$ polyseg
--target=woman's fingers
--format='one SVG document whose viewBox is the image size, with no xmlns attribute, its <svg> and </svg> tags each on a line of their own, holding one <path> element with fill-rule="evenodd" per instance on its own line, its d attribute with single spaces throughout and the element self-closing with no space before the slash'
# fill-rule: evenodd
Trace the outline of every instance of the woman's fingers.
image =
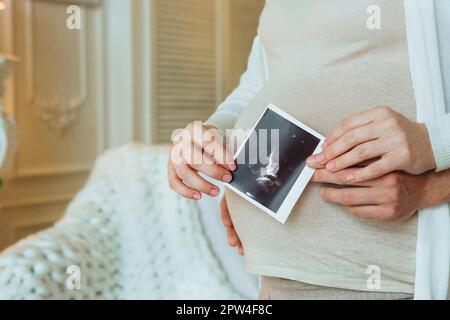
<svg viewBox="0 0 450 320">
<path fill-rule="evenodd" d="M 188 186 L 196 190 L 209 195 L 213 196 L 217 196 L 220 192 L 218 187 L 210 183 L 204 179 L 187 164 L 177 165 L 176 164 L 175 169 L 179 178 L 183 181 L 188 184 Z"/>
<path fill-rule="evenodd" d="M 168 171 L 169 181 L 171 188 L 184 197 L 191 199 L 201 199 L 201 192 L 213 196 L 217 196 L 220 191 L 218 187 L 212 184 L 199 175 L 199 171 L 215 179 L 228 183 L 232 181 L 232 175 L 229 170 L 233 171 L 237 168 L 232 156 L 228 151 L 223 138 L 220 132 L 217 128 L 210 126 L 203 126 L 201 122 L 193 122 L 184 129 L 179 130 L 172 135 L 173 145 L 170 152 L 168 167 Z"/>
<path fill-rule="evenodd" d="M 313 155 L 307 158 L 306 162 L 308 166 L 309 167 L 313 169 L 321 169 L 325 168 L 325 164 L 323 162 L 325 159 L 326 158 L 322 155 L 323 156 L 319 157 L 320 154 L 316 154 L 318 155 Z"/>
<path fill-rule="evenodd" d="M 315 171 L 311 181 L 317 183 L 331 184 L 340 185 L 348 185 L 347 177 L 350 175 L 355 173 L 358 169 L 356 168 L 352 168 L 350 169 L 342 170 L 342 171 L 334 173 L 329 171 L 325 169 L 319 169 Z"/>
<path fill-rule="evenodd" d="M 229 212 L 225 197 L 221 200 L 220 205 L 221 213 L 221 217 L 223 224 L 227 230 L 227 236 L 229 245 L 237 248 L 239 254 L 243 256 L 244 252 L 242 244 L 236 231 L 234 228 Z"/>
<path fill-rule="evenodd" d="M 173 190 L 180 195 L 185 198 L 189 199 L 200 200 L 201 198 L 201 193 L 185 185 L 178 176 L 172 164 L 169 164 L 168 169 L 168 181 L 171 188 Z"/>
<path fill-rule="evenodd" d="M 188 145 L 190 146 L 185 146 L 185 150 L 190 150 L 190 152 L 185 152 L 184 156 L 184 160 L 183 164 L 188 164 L 192 168 L 197 171 L 201 172 L 215 179 L 228 183 L 232 181 L 232 176 L 229 170 L 220 165 L 215 163 L 215 159 L 211 158 L 212 157 L 201 149 L 201 148 L 194 144 Z"/>
<path fill-rule="evenodd" d="M 220 202 L 221 216 L 223 224 L 226 228 L 232 228 L 233 226 L 231 218 L 229 213 L 228 208 L 226 201 L 226 200 L 225 196 Z"/>
<path fill-rule="evenodd" d="M 216 163 L 221 165 L 225 168 L 232 171 L 236 170 L 237 167 L 233 158 L 233 156 L 229 151 L 226 145 L 221 137 L 217 137 L 214 133 L 205 133 L 206 137 L 210 137 L 213 141 L 204 147 L 204 152 L 214 159 Z"/>
<path fill-rule="evenodd" d="M 366 142 L 376 139 L 378 136 L 378 132 L 377 126 L 371 123 L 360 127 L 355 128 L 346 132 L 340 137 L 332 143 L 328 142 L 328 146 L 323 152 L 324 155 L 327 162 L 336 158 L 357 146 Z"/>
<path fill-rule="evenodd" d="M 244 254 L 244 250 L 242 244 L 240 244 L 237 246 L 238 252 L 242 257 Z"/>
<path fill-rule="evenodd" d="M 228 242 L 230 246 L 235 247 L 239 245 L 240 241 L 238 236 L 235 230 L 231 219 L 225 197 L 220 201 L 221 216 L 223 224 L 227 230 L 227 234 Z"/>
<path fill-rule="evenodd" d="M 343 189 L 331 188 L 321 188 L 320 193 L 321 197 L 326 201 L 330 203 L 334 203 L 346 206 L 376 205 L 385 203 L 389 198 L 388 191 L 382 188 L 368 187 L 360 187 L 358 188 L 347 188 Z"/>
<path fill-rule="evenodd" d="M 225 169 L 224 167 L 214 163 L 215 162 L 211 159 L 210 159 L 205 162 L 200 164 L 194 164 L 190 166 L 195 170 L 203 173 L 214 179 L 222 181 L 226 183 L 227 183 L 231 182 L 232 178 L 232 176 L 229 170 Z M 205 159 L 210 157 L 208 155 L 204 155 Z"/>
<path fill-rule="evenodd" d="M 384 111 L 385 107 L 378 107 L 380 108 L 375 108 L 364 112 L 358 113 L 349 117 L 345 118 L 335 130 L 327 137 L 326 142 L 326 146 L 325 144 L 326 149 L 346 132 L 353 129 L 370 123 L 381 116 Z"/>
<path fill-rule="evenodd" d="M 227 228 L 227 233 L 228 241 L 229 245 L 233 247 L 237 247 L 240 243 L 239 237 L 238 236 L 234 228 Z"/>
<path fill-rule="evenodd" d="M 350 151 L 340 156 L 333 160 L 329 161 L 326 165 L 326 169 L 332 172 L 336 172 L 347 168 L 355 166 L 364 162 L 371 159 L 377 158 L 383 154 L 383 147 L 378 140 L 368 142 L 358 145 Z"/>
<path fill-rule="evenodd" d="M 347 152 L 356 146 L 369 141 L 376 139 L 378 129 L 374 124 L 370 122 L 368 116 L 356 115 L 357 120 L 351 120 L 352 117 L 348 118 L 349 120 L 344 120 L 340 127 L 339 127 L 328 137 L 323 145 L 323 150 L 319 154 L 310 156 L 307 160 L 308 166 L 314 169 L 325 167 L 328 163 L 330 161 Z"/>
<path fill-rule="evenodd" d="M 226 169 L 234 171 L 237 168 L 232 155 L 228 150 L 224 138 L 220 132 L 217 128 L 213 127 L 202 126 L 200 122 L 195 122 L 187 126 L 187 128 L 191 135 L 193 144 L 201 149 L 213 159 L 218 164 L 222 166 Z"/>
<path fill-rule="evenodd" d="M 386 174 L 396 170 L 397 162 L 392 156 L 387 155 L 365 167 L 357 170 L 354 174 L 348 176 L 348 182 L 357 182 L 366 181 L 381 177 Z"/>
</svg>

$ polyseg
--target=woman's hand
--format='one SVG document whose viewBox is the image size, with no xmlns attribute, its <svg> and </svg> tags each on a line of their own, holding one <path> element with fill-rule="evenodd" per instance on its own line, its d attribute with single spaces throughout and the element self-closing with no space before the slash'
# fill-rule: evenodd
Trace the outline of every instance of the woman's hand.
<svg viewBox="0 0 450 320">
<path fill-rule="evenodd" d="M 414 175 L 394 172 L 375 179 L 361 183 L 352 183 L 352 187 L 343 188 L 323 187 L 320 192 L 322 198 L 329 203 L 335 203 L 343 206 L 352 214 L 358 217 L 369 219 L 388 221 L 400 221 L 408 219 L 419 210 L 428 206 L 425 199 L 428 174 Z M 312 180 L 314 182 L 348 186 L 347 176 L 356 173 L 358 169 L 350 168 L 336 173 L 332 173 L 325 169 L 320 169 L 316 170 Z"/>
<path fill-rule="evenodd" d="M 202 193 L 207 194 L 214 197 L 218 195 L 220 191 L 218 187 L 210 183 L 199 175 L 199 171 L 213 178 L 227 183 L 232 180 L 232 176 L 230 172 L 236 170 L 236 165 L 231 154 L 228 151 L 223 138 L 219 130 L 212 126 L 204 126 L 199 122 L 193 122 L 183 129 L 174 134 L 173 139 L 173 144 L 170 151 L 168 163 L 168 181 L 171 188 L 180 195 L 189 199 L 200 200 Z"/>
<path fill-rule="evenodd" d="M 307 162 L 310 167 L 317 168 L 325 167 L 331 172 L 337 172 L 344 169 L 349 168 L 369 160 L 376 159 L 366 167 L 354 171 L 345 178 L 347 182 L 361 182 L 373 179 L 394 171 L 402 171 L 416 175 L 434 169 L 436 166 L 433 152 L 426 125 L 411 121 L 402 115 L 386 107 L 379 107 L 363 113 L 357 114 L 345 119 L 338 128 L 331 133 L 324 144 L 322 153 L 310 157 Z"/>
<path fill-rule="evenodd" d="M 224 196 L 220 203 L 221 215 L 222 220 L 223 224 L 227 230 L 227 232 L 228 242 L 231 247 L 233 247 L 237 248 L 238 252 L 240 255 L 244 255 L 244 252 L 242 244 L 236 231 L 234 228 L 228 209 L 225 196 Z"/>
</svg>

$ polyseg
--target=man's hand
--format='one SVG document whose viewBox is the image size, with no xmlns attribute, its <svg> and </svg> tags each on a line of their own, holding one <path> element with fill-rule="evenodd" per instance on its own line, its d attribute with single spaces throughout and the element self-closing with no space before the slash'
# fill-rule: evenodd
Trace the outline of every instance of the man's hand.
<svg viewBox="0 0 450 320">
<path fill-rule="evenodd" d="M 240 255 L 244 255 L 244 250 L 242 244 L 236 231 L 234 228 L 228 209 L 225 196 L 224 196 L 220 203 L 222 221 L 227 231 L 228 242 L 231 247 L 233 247 L 237 248 L 238 252 Z"/>
<path fill-rule="evenodd" d="M 170 151 L 168 163 L 168 181 L 171 188 L 180 195 L 189 199 L 200 200 L 202 193 L 215 197 L 219 194 L 219 188 L 205 180 L 198 174 L 201 172 L 215 179 L 228 183 L 232 181 L 232 176 L 230 172 L 236 170 L 236 165 L 231 154 L 227 150 L 224 140 L 220 132 L 217 128 L 210 126 L 204 126 L 199 122 L 193 122 L 184 129 L 175 134 L 173 138 L 173 145 Z"/>
<path fill-rule="evenodd" d="M 422 124 L 411 121 L 402 115 L 386 107 L 379 107 L 366 112 L 354 115 L 344 120 L 339 127 L 328 136 L 324 144 L 322 153 L 309 157 L 307 163 L 311 168 L 320 168 L 325 166 L 328 171 L 335 172 L 352 167 L 366 161 L 376 159 L 367 166 L 358 170 L 353 170 L 344 178 L 347 183 L 355 183 L 374 179 L 395 171 L 403 171 L 407 173 L 418 175 L 433 169 L 436 167 L 433 151 L 426 126 Z"/>
<path fill-rule="evenodd" d="M 419 175 L 412 175 L 395 172 L 367 182 L 349 184 L 346 180 L 347 175 L 358 169 L 350 168 L 336 173 L 332 173 L 325 169 L 317 169 L 312 179 L 312 183 L 321 183 L 339 186 L 347 186 L 345 189 L 328 186 L 321 189 L 321 196 L 325 201 L 342 205 L 352 214 L 362 218 L 389 221 L 400 221 L 408 219 L 421 209 L 432 207 L 450 201 L 450 170 L 438 173 L 432 172 Z M 225 198 L 220 203 L 222 221 L 227 230 L 229 245 L 237 248 L 240 254 L 244 255 L 244 248 L 234 227 L 230 216 Z"/>
<path fill-rule="evenodd" d="M 369 219 L 388 221 L 400 221 L 408 219 L 420 209 L 428 206 L 425 203 L 425 191 L 429 175 L 412 175 L 394 172 L 375 179 L 361 183 L 352 183 L 351 187 L 343 188 L 323 187 L 320 192 L 321 196 L 325 201 L 342 205 L 352 214 L 358 217 Z M 356 173 L 358 169 L 351 168 L 336 173 L 332 173 L 325 169 L 317 169 L 312 180 L 313 182 L 348 186 L 347 176 Z"/>
</svg>

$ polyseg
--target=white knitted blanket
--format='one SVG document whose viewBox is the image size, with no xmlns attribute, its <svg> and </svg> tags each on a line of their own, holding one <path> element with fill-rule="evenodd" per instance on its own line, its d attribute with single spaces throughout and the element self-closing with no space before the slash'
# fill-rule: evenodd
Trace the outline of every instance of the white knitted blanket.
<svg viewBox="0 0 450 320">
<path fill-rule="evenodd" d="M 98 161 L 88 183 L 70 205 L 63 219 L 52 228 L 31 236 L 13 246 L 0 255 L 0 299 L 232 299 L 240 298 L 230 284 L 218 260 L 214 255 L 202 226 L 198 207 L 194 202 L 182 199 L 169 190 L 166 177 L 167 148 L 136 145 L 129 145 L 106 153 Z M 77 290 L 67 286 L 67 268 L 73 265 L 80 267 L 81 289 Z"/>
</svg>

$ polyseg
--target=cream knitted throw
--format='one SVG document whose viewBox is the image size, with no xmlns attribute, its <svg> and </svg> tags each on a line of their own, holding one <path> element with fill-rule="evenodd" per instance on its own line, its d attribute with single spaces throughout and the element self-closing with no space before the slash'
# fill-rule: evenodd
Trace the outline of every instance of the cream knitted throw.
<svg viewBox="0 0 450 320">
<path fill-rule="evenodd" d="M 228 299 L 239 298 L 229 282 L 218 260 L 213 253 L 204 232 L 199 210 L 194 202 L 182 199 L 169 190 L 166 179 L 167 148 L 129 145 L 106 153 L 98 161 L 87 185 L 71 203 L 63 219 L 50 229 L 29 237 L 13 246 L 0 255 L 0 299 Z M 66 284 L 68 277 L 67 268 L 72 265 L 80 266 L 81 275 L 81 290 L 70 290 Z"/>
</svg>

